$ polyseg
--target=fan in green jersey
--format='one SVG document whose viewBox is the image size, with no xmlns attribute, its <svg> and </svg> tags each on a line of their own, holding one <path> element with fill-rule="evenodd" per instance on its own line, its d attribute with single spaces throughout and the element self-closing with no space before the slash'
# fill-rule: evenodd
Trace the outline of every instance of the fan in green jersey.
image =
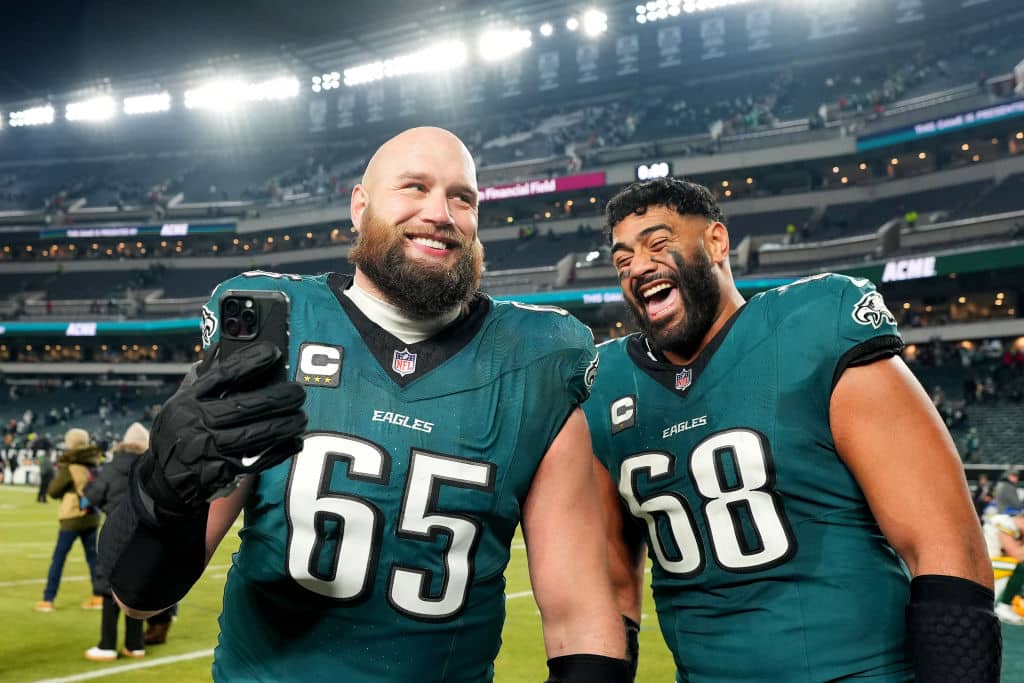
<svg viewBox="0 0 1024 683">
<path fill-rule="evenodd" d="M 437 128 L 416 128 L 398 135 L 376 151 L 351 199 L 352 220 L 360 236 L 349 258 L 357 266 L 354 278 L 332 274 L 310 277 L 251 271 L 218 286 L 203 314 L 207 358 L 195 379 L 167 403 L 153 429 L 152 454 L 135 470 L 133 503 L 110 516 L 100 553 L 112 567 L 114 591 L 124 602 L 147 612 L 175 601 L 187 590 L 244 507 L 242 539 L 227 580 L 212 674 L 217 681 L 490 682 L 504 618 L 504 573 L 515 528 L 522 523 L 552 682 L 628 681 L 623 625 L 612 594 L 585 417 L 580 408 L 593 382 L 596 355 L 590 331 L 563 311 L 496 302 L 477 291 L 483 256 L 477 232 L 478 193 L 472 156 L 456 136 Z M 217 304 L 223 291 L 269 289 L 284 293 L 290 303 L 288 349 L 255 344 L 220 361 Z M 244 477 L 235 492 L 208 505 L 207 498 L 237 475 Z M 290 382 L 269 383 L 269 368 L 287 360 Z M 269 447 L 269 456 L 247 447 L 247 438 Z"/>
<path fill-rule="evenodd" d="M 873 681 L 998 681 L 1001 631 L 993 613 L 991 572 L 956 450 L 927 396 L 899 358 L 902 342 L 881 296 L 868 281 L 824 273 L 743 300 L 729 268 L 729 236 L 720 210 L 707 188 L 672 178 L 629 186 L 607 204 L 607 229 L 622 290 L 641 332 L 599 346 L 601 371 L 586 407 L 596 453 L 606 467 L 602 479 L 617 595 L 623 613 L 639 621 L 645 545 L 653 562 L 653 591 L 662 632 L 676 660 L 678 681 L 713 683 L 760 680 L 799 683 L 867 678 Z"/>
</svg>

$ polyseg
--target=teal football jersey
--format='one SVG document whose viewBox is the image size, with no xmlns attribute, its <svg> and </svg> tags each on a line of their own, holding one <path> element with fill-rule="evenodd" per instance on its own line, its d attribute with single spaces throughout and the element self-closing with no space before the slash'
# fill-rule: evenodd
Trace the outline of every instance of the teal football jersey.
<svg viewBox="0 0 1024 683">
<path fill-rule="evenodd" d="M 219 336 L 216 302 L 227 289 L 276 289 L 290 298 L 289 374 L 306 386 L 308 425 L 302 452 L 261 475 L 245 507 L 241 544 L 227 578 L 213 678 L 225 681 L 491 681 L 504 618 L 504 572 L 521 510 L 540 460 L 572 410 L 588 397 L 597 357 L 590 331 L 563 311 L 498 302 L 478 295 L 463 318 L 423 343 L 405 344 L 366 318 L 342 292 L 348 281 L 337 274 L 312 277 L 251 273 L 220 284 L 204 313 L 204 341 L 211 345 Z"/>
<path fill-rule="evenodd" d="M 652 563 L 652 586 L 662 632 L 675 658 L 678 680 L 693 683 L 735 683 L 739 681 L 819 682 L 863 676 L 879 682 L 912 680 L 905 644 L 904 609 L 910 588 L 905 568 L 883 536 L 856 481 L 838 457 L 829 426 L 829 399 L 843 369 L 898 354 L 902 347 L 893 317 L 869 281 L 824 274 L 759 294 L 745 304 L 689 367 L 660 361 L 640 334 L 600 345 L 600 372 L 586 410 L 597 454 L 615 479 L 625 506 L 645 532 Z"/>
</svg>

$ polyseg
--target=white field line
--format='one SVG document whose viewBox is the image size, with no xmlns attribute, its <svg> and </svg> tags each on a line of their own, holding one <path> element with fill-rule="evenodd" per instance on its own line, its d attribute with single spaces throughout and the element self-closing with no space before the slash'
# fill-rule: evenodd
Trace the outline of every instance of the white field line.
<svg viewBox="0 0 1024 683">
<path fill-rule="evenodd" d="M 212 655 L 214 651 L 213 649 L 206 649 L 197 651 L 118 666 L 57 678 L 41 679 L 34 683 L 68 683 L 111 676 L 127 672 L 175 663 Z"/>
<path fill-rule="evenodd" d="M 0 588 L 28 585 L 45 585 L 47 578 L 40 578 L 38 579 L 26 579 L 0 582 Z M 90 580 L 89 575 L 75 575 L 73 576 L 63 576 L 61 582 L 77 582 Z M 207 570 L 219 570 L 228 568 L 231 564 L 223 564 L 219 565 L 209 565 Z"/>
</svg>

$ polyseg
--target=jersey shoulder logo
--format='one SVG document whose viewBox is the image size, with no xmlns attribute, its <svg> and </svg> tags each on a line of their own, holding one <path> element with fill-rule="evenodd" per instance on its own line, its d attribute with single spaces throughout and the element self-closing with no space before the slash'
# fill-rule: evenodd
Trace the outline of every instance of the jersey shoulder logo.
<svg viewBox="0 0 1024 683">
<path fill-rule="evenodd" d="M 216 332 L 218 327 L 218 321 L 216 315 L 205 304 L 201 311 L 201 338 L 203 348 L 207 348 L 211 345 L 213 336 Z"/>
<path fill-rule="evenodd" d="M 599 354 L 595 354 L 593 358 L 587 366 L 584 376 L 584 381 L 585 385 L 588 389 L 592 388 L 596 380 L 600 358 Z"/>
<path fill-rule="evenodd" d="M 296 370 L 295 381 L 306 386 L 315 386 L 331 388 L 339 387 L 344 353 L 343 347 L 339 346 L 308 342 L 304 342 L 299 346 L 298 361 Z"/>
<path fill-rule="evenodd" d="M 897 321 L 885 305 L 882 295 L 876 291 L 871 291 L 864 294 L 855 305 L 852 314 L 853 320 L 862 325 L 869 325 L 878 330 L 884 322 L 895 326 Z"/>
<path fill-rule="evenodd" d="M 242 277 L 248 278 L 265 277 L 276 279 L 285 279 L 296 282 L 302 282 L 302 276 L 297 274 L 289 273 L 282 273 L 260 270 L 252 270 L 241 273 Z"/>
</svg>

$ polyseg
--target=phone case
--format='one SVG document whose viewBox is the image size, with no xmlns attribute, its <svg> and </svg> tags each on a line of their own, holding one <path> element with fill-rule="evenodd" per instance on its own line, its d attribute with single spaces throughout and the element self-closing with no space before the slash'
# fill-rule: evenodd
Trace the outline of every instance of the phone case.
<svg viewBox="0 0 1024 683">
<path fill-rule="evenodd" d="M 258 317 L 256 334 L 254 338 L 240 339 L 229 334 L 221 325 L 220 356 L 225 358 L 242 347 L 255 341 L 268 341 L 276 345 L 285 356 L 286 362 L 280 366 L 280 381 L 288 381 L 289 327 L 289 299 L 283 292 L 270 290 L 227 290 L 222 295 L 218 308 L 222 308 L 225 297 L 250 297 L 254 302 Z M 224 321 L 224 313 L 220 311 L 220 320 Z"/>
</svg>

